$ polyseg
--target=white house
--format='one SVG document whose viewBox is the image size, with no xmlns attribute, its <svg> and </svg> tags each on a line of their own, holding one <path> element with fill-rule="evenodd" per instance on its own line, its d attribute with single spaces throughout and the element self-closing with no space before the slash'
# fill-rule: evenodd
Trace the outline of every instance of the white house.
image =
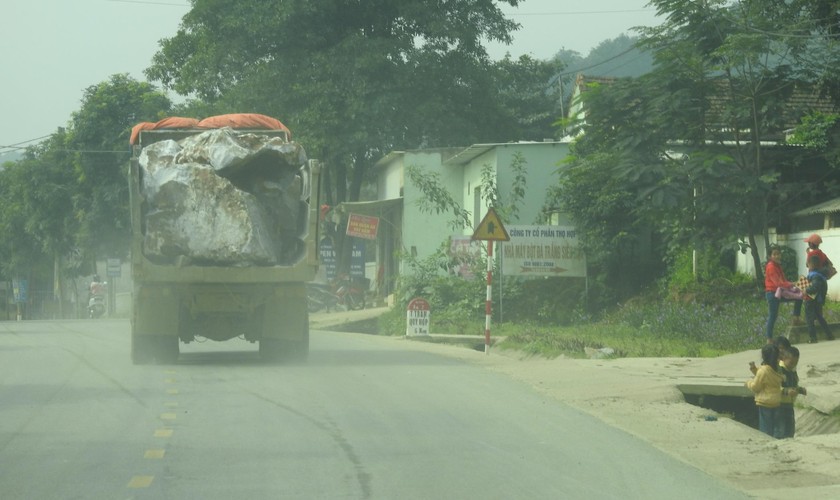
<svg viewBox="0 0 840 500">
<path fill-rule="evenodd" d="M 421 259 L 432 255 L 450 236 L 470 236 L 489 209 L 482 195 L 482 172 L 488 168 L 503 203 L 509 200 L 515 180 L 514 162 L 520 161 L 524 165 L 526 194 L 519 204 L 518 220 L 505 222 L 520 224 L 533 224 L 541 214 L 545 203 L 547 189 L 557 182 L 556 172 L 569 153 L 569 141 L 545 141 L 486 144 L 478 144 L 463 148 L 442 148 L 391 152 L 376 163 L 377 187 L 377 200 L 369 202 L 345 203 L 338 209 L 344 212 L 379 217 L 379 232 L 377 237 L 376 282 L 384 296 L 392 292 L 395 278 L 403 271 L 400 254 L 407 254 Z M 410 165 L 427 175 L 437 175 L 439 183 L 462 208 L 470 212 L 472 227 L 456 230 L 452 228 L 453 213 L 435 213 L 421 210 L 420 204 L 425 195 L 420 187 L 411 182 L 406 172 Z M 566 223 L 555 219 L 553 223 Z"/>
</svg>

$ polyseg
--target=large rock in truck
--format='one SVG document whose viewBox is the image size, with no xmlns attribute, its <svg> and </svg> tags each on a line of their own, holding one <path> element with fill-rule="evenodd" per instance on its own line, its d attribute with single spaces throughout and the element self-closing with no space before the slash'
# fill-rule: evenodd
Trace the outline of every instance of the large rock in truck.
<svg viewBox="0 0 840 500">
<path fill-rule="evenodd" d="M 203 129 L 200 123 L 172 128 L 169 118 L 160 129 L 147 123 L 136 133 L 130 176 L 133 239 L 132 250 L 132 269 L 135 285 L 132 318 L 132 356 L 134 363 L 177 361 L 179 340 L 188 343 L 200 337 L 221 341 L 241 336 L 260 345 L 260 353 L 266 358 L 304 358 L 309 350 L 305 282 L 312 279 L 317 268 L 316 236 L 317 200 L 312 198 L 319 168 L 308 161 L 302 146 L 290 140 L 287 128 L 269 128 L 246 121 L 246 126 Z M 226 115 L 234 117 L 263 117 L 259 115 Z"/>
</svg>

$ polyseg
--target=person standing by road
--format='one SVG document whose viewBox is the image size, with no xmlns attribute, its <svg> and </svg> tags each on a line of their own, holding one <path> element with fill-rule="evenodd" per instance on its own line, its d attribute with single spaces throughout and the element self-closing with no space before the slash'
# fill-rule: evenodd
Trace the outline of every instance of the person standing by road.
<svg viewBox="0 0 840 500">
<path fill-rule="evenodd" d="M 768 316 L 766 324 L 765 335 L 768 343 L 772 343 L 774 327 L 778 316 L 779 306 L 782 301 L 794 301 L 793 324 L 798 325 L 802 324 L 801 317 L 802 299 L 788 299 L 776 296 L 776 293 L 779 288 L 792 288 L 795 284 L 786 280 L 781 264 L 781 249 L 777 246 L 771 246 L 770 255 L 765 268 L 765 295 L 768 306 Z"/>
<path fill-rule="evenodd" d="M 807 395 L 807 390 L 803 387 L 799 387 L 799 378 L 796 370 L 799 361 L 800 353 L 798 349 L 794 346 L 789 346 L 786 350 L 780 351 L 779 372 L 783 376 L 782 389 L 779 410 L 776 421 L 776 426 L 775 437 L 781 439 L 794 437 L 795 431 L 795 418 L 794 403 L 798 394 Z"/>
<path fill-rule="evenodd" d="M 819 247 L 822 242 L 822 237 L 818 234 L 814 233 L 804 240 L 808 244 L 808 248 L 806 252 L 806 266 L 812 255 L 816 255 L 819 259 L 818 265 L 818 269 L 823 269 L 828 264 L 829 260 L 827 256 Z"/>
<path fill-rule="evenodd" d="M 817 339 L 815 322 L 819 322 L 827 340 L 834 340 L 834 336 L 823 315 L 823 306 L 825 302 L 827 293 L 827 282 L 825 277 L 820 270 L 820 259 L 818 255 L 812 254 L 808 259 L 807 263 L 809 271 L 807 278 L 809 284 L 804 291 L 810 299 L 805 299 L 805 312 L 806 320 L 809 336 L 809 343 L 817 343 Z"/>
<path fill-rule="evenodd" d="M 746 382 L 746 386 L 754 393 L 754 398 L 759 414 L 759 430 L 771 436 L 775 435 L 777 419 L 780 405 L 783 377 L 778 371 L 779 351 L 775 344 L 769 343 L 762 346 L 762 364 L 758 369 L 754 377 Z"/>
</svg>

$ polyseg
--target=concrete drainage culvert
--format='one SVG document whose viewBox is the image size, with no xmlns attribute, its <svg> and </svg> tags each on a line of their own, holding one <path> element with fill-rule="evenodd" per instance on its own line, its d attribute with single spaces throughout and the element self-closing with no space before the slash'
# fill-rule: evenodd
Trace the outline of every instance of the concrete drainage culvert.
<svg viewBox="0 0 840 500">
<path fill-rule="evenodd" d="M 752 394 L 747 388 L 730 385 L 696 384 L 684 384 L 676 386 L 687 403 L 704 408 L 729 417 L 738 422 L 756 429 L 758 428 L 758 414 Z M 812 408 L 806 408 L 796 406 L 796 436 L 831 434 L 840 432 L 840 415 L 830 415 L 822 413 Z"/>
</svg>

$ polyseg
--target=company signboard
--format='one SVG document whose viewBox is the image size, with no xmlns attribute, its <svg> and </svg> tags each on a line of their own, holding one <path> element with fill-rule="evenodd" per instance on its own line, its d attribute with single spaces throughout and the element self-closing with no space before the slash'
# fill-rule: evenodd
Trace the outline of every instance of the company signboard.
<svg viewBox="0 0 840 500">
<path fill-rule="evenodd" d="M 502 274 L 509 276 L 537 276 L 586 277 L 585 257 L 579 246 L 575 228 L 567 226 L 520 225 L 506 226 L 511 240 L 502 243 Z"/>
</svg>

